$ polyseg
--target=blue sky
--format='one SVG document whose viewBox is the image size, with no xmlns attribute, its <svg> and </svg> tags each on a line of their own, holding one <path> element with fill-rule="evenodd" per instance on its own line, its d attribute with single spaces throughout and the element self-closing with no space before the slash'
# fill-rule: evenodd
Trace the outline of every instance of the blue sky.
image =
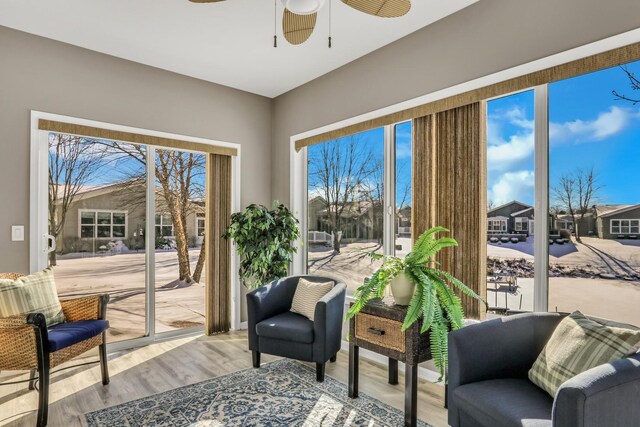
<svg viewBox="0 0 640 427">
<path fill-rule="evenodd" d="M 550 145 L 550 186 L 556 186 L 561 176 L 573 172 L 579 168 L 587 169 L 593 167 L 601 188 L 596 202 L 600 204 L 627 204 L 640 203 L 640 105 L 634 106 L 628 102 L 614 99 L 613 90 L 627 95 L 640 97 L 640 92 L 632 93 L 627 76 L 619 67 L 549 84 Z M 532 90 L 487 102 L 488 132 L 488 199 L 498 206 L 514 199 L 533 205 L 534 194 L 534 95 Z M 396 204 L 400 203 L 406 187 L 411 185 L 411 121 L 396 126 L 396 167 L 397 185 Z M 379 128 L 356 135 L 362 145 L 369 148 L 376 157 L 383 157 L 383 129 Z M 628 65 L 629 70 L 640 76 L 640 61 Z M 317 154 L 320 146 L 309 147 L 309 159 Z M 311 192 L 314 183 L 311 175 L 308 180 Z"/>
<path fill-rule="evenodd" d="M 580 168 L 587 169 L 593 167 L 601 187 L 597 203 L 617 204 L 640 203 L 640 169 L 637 162 L 640 157 L 640 106 L 634 106 L 628 102 L 615 99 L 611 90 L 633 96 L 627 77 L 619 67 L 549 84 L 550 144 L 550 186 L 555 186 L 561 176 Z M 533 92 L 529 91 L 488 102 L 488 197 L 497 205 L 516 199 L 532 205 L 534 192 L 533 183 L 534 156 L 533 151 Z M 629 65 L 630 71 L 640 74 L 640 61 Z"/>
<path fill-rule="evenodd" d="M 395 129 L 396 135 L 396 204 L 406 206 L 411 204 L 411 182 L 412 172 L 411 155 L 412 145 L 411 122 L 409 121 L 397 125 Z M 374 158 L 381 159 L 384 155 L 384 128 L 377 128 L 364 132 L 360 133 L 354 136 L 362 147 L 368 149 Z M 308 182 L 310 195 L 309 198 L 313 197 L 317 194 L 316 186 L 318 180 L 314 178 L 313 167 L 313 158 L 319 155 L 321 149 L 321 145 L 311 145 L 308 150 L 308 156 L 310 160 Z M 338 141 L 343 142 L 350 137 L 338 139 Z"/>
</svg>

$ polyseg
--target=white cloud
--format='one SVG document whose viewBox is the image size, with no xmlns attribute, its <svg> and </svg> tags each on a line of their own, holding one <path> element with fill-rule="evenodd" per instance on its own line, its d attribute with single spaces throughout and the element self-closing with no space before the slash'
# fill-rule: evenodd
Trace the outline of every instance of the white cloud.
<svg viewBox="0 0 640 427">
<path fill-rule="evenodd" d="M 588 121 L 577 119 L 577 120 L 561 123 L 551 123 L 549 128 L 550 142 L 554 143 L 565 142 L 576 142 L 599 141 L 615 135 L 621 132 L 631 124 L 632 120 L 640 118 L 640 114 L 628 109 L 612 106 L 608 111 L 600 113 L 595 120 Z"/>
<path fill-rule="evenodd" d="M 488 141 L 487 156 L 487 164 L 490 171 L 496 170 L 498 171 L 510 169 L 513 165 L 525 160 L 534 154 L 534 136 L 533 132 L 529 132 L 522 134 L 514 135 L 510 137 L 509 141 L 499 140 L 500 141 L 492 140 Z"/>
<path fill-rule="evenodd" d="M 531 170 L 522 170 L 524 171 L 507 172 L 500 176 L 497 182 L 491 186 L 489 193 L 489 199 L 496 205 L 501 205 L 514 200 L 525 201 L 532 198 L 534 185 L 534 172 Z"/>
</svg>

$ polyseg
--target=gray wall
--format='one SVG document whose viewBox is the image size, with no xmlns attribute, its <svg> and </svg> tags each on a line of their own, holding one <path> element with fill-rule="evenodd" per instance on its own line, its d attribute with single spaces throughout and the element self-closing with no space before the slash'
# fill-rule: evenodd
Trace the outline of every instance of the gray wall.
<svg viewBox="0 0 640 427">
<path fill-rule="evenodd" d="M 640 27 L 640 1 L 630 0 L 482 0 L 465 9 L 304 85 L 276 98 L 273 107 L 272 176 L 272 196 L 284 202 L 289 200 L 289 136 L 391 105 L 608 37 Z"/>
<path fill-rule="evenodd" d="M 242 203 L 270 203 L 270 165 L 264 160 L 270 158 L 271 118 L 271 99 L 187 77 L 6 28 L 0 28 L 0 271 L 27 272 L 29 267 L 29 203 L 30 109 L 144 128 L 238 143 L 242 144 Z M 10 242 L 10 227 L 13 223 L 26 225 L 25 242 Z"/>
</svg>

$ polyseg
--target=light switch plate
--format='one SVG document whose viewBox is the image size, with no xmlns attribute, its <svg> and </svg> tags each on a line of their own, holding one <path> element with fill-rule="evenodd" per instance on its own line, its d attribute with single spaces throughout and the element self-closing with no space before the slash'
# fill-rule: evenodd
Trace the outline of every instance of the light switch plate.
<svg viewBox="0 0 640 427">
<path fill-rule="evenodd" d="M 24 226 L 22 225 L 15 225 L 11 227 L 11 233 L 12 241 L 24 241 Z"/>
</svg>

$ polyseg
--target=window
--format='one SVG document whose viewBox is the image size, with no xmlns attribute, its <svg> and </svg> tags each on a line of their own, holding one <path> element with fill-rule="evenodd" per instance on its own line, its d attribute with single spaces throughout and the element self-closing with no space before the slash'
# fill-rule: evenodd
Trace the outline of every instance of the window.
<svg viewBox="0 0 640 427">
<path fill-rule="evenodd" d="M 170 214 L 155 214 L 156 237 L 174 237 L 174 232 L 172 218 Z"/>
<path fill-rule="evenodd" d="M 516 218 L 515 219 L 515 230 L 518 231 L 528 231 L 528 218 L 518 217 Z"/>
<path fill-rule="evenodd" d="M 196 226 L 197 228 L 196 233 L 197 231 L 197 236 L 200 237 L 205 235 L 205 218 L 204 214 L 197 214 L 196 220 L 197 222 Z"/>
<path fill-rule="evenodd" d="M 640 324 L 640 294 L 637 273 L 640 269 L 640 247 L 637 242 L 640 226 L 640 222 L 632 207 L 640 203 L 640 171 L 635 160 L 640 156 L 640 105 L 618 97 L 614 94 L 638 97 L 631 89 L 630 72 L 640 76 L 640 61 L 556 82 L 548 85 L 549 131 L 549 186 L 550 216 L 561 217 L 556 231 L 549 238 L 548 311 L 572 312 L 577 309 L 587 314 L 633 324 Z M 572 211 L 575 218 L 573 222 L 568 217 Z"/>
<path fill-rule="evenodd" d="M 534 236 L 529 231 L 528 218 L 514 216 L 529 213 L 534 203 L 535 156 L 534 151 L 534 91 L 530 90 L 487 101 L 487 214 L 488 218 L 487 247 L 487 292 L 486 299 L 490 307 L 489 316 L 501 315 L 510 310 L 533 311 L 534 281 Z"/>
<path fill-rule="evenodd" d="M 394 226 L 395 230 L 395 244 L 394 251 L 396 256 L 405 256 L 411 251 L 412 247 L 412 122 L 405 122 L 394 126 L 395 156 L 395 222 Z"/>
<path fill-rule="evenodd" d="M 384 185 L 386 168 L 384 153 L 385 141 L 385 128 L 378 128 L 373 130 L 318 144 L 308 147 L 307 190 L 308 235 L 307 246 L 307 273 L 334 276 L 343 280 L 351 294 L 381 265 L 381 260 L 372 260 L 371 253 L 384 254 L 385 221 L 384 208 L 386 189 Z"/>
<path fill-rule="evenodd" d="M 639 232 L 640 224 L 640 220 L 615 220 L 611 219 L 611 234 L 628 234 L 633 233 L 637 234 Z"/>
<path fill-rule="evenodd" d="M 488 219 L 488 230 L 489 232 L 498 233 L 506 232 L 507 230 L 507 220 L 505 219 Z"/>
<path fill-rule="evenodd" d="M 127 212 L 119 211 L 99 211 L 79 210 L 80 218 L 80 238 L 89 238 L 110 239 L 119 238 L 123 239 L 127 237 Z"/>
</svg>

